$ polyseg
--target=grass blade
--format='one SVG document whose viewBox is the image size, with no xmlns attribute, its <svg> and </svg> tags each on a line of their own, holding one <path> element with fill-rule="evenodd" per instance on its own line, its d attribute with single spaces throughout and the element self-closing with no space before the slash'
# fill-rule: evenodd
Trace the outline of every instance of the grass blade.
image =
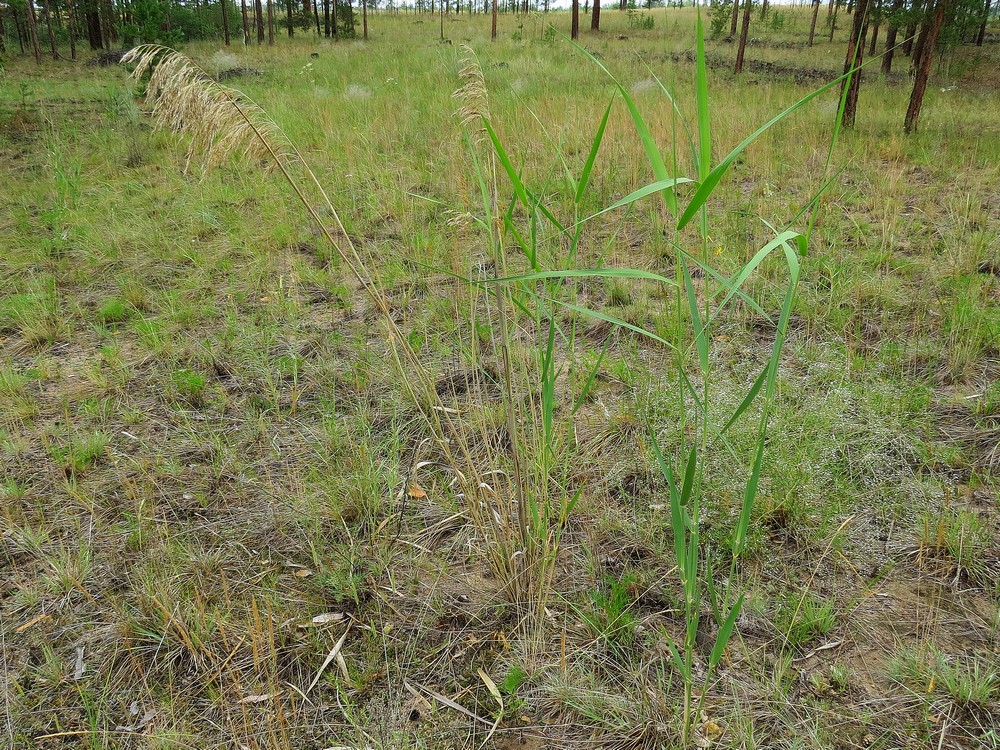
<svg viewBox="0 0 1000 750">
<path fill-rule="evenodd" d="M 695 215 L 711 195 L 722 178 L 739 155 L 758 138 L 776 124 L 780 122 L 817 97 L 846 79 L 855 69 L 852 70 L 822 86 L 804 97 L 780 113 L 760 127 L 736 146 L 708 175 L 703 181 L 678 221 L 678 229 L 682 229 Z M 856 70 L 861 69 L 873 61 L 869 60 Z"/>
<path fill-rule="evenodd" d="M 581 173 L 581 177 L 577 186 L 575 197 L 575 203 L 580 203 L 584 194 L 598 153 L 614 102 L 614 95 L 607 107 L 596 134 L 587 160 Z"/>
<path fill-rule="evenodd" d="M 714 646 L 709 659 L 709 670 L 714 669 L 720 661 L 726 646 L 731 636 L 745 596 L 745 591 L 739 597 L 730 611 L 726 619 L 722 624 L 719 629 Z"/>
</svg>

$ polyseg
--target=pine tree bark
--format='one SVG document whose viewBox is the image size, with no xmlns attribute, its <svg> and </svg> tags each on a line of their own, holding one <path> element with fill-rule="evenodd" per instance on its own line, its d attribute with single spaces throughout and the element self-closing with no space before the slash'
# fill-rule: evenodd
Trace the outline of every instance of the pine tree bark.
<svg viewBox="0 0 1000 750">
<path fill-rule="evenodd" d="M 744 66 L 745 51 L 750 23 L 752 0 L 745 0 L 744 5 L 744 9 L 740 34 L 734 72 L 739 75 L 742 71 Z"/>
<path fill-rule="evenodd" d="M 115 35 L 113 20 L 113 9 L 110 0 L 99 0 L 98 5 L 102 38 L 102 45 L 104 49 L 108 50 L 112 49 Z M 166 25 L 167 31 L 171 31 L 171 24 L 170 7 L 168 4 L 166 12 Z"/>
<path fill-rule="evenodd" d="M 3 8 L 0 8 L 0 53 L 6 54 L 6 32 L 4 23 L 3 18 Z"/>
<path fill-rule="evenodd" d="M 811 22 L 809 37 L 808 46 L 812 47 L 814 43 L 815 31 L 817 23 L 820 4 L 820 0 L 813 0 L 813 12 Z"/>
<path fill-rule="evenodd" d="M 41 54 L 37 31 L 37 20 L 34 5 L 34 0 L 27 0 L 27 19 L 30 39 L 37 65 L 41 63 Z"/>
<path fill-rule="evenodd" d="M 246 4 L 246 0 L 241 0 L 242 24 L 243 24 L 244 42 L 245 46 L 249 46 L 251 42 L 248 13 Z"/>
<path fill-rule="evenodd" d="M 11 6 L 11 9 L 19 41 L 20 51 L 22 55 L 25 53 L 25 43 L 27 40 L 27 35 L 19 18 L 16 7 Z"/>
<path fill-rule="evenodd" d="M 368 39 L 368 31 L 367 8 L 367 0 L 362 0 L 363 16 L 363 39 L 366 40 Z"/>
<path fill-rule="evenodd" d="M 101 23 L 96 0 L 86 0 L 86 8 L 84 13 L 87 25 L 88 42 L 92 50 L 96 50 L 101 49 L 103 44 L 102 39 Z"/>
<path fill-rule="evenodd" d="M 911 57 L 910 69 L 911 75 L 916 73 L 920 65 L 923 53 L 924 53 L 927 39 L 933 22 L 933 16 L 926 18 L 921 28 L 913 49 Z"/>
<path fill-rule="evenodd" d="M 273 47 L 275 39 L 273 0 L 267 0 L 267 11 L 268 33 L 268 44 Z"/>
<path fill-rule="evenodd" d="M 945 17 L 947 0 L 938 0 L 934 12 L 925 41 L 925 49 L 921 56 L 904 122 L 904 133 L 911 133 L 916 131 L 924 97 L 929 77 L 934 48 Z"/>
<path fill-rule="evenodd" d="M 231 41 L 229 27 L 227 5 L 226 0 L 220 0 L 224 35 L 225 46 L 230 46 Z"/>
<path fill-rule="evenodd" d="M 289 38 L 294 38 L 294 28 L 293 17 L 294 13 L 293 4 L 293 0 L 286 0 L 286 10 L 287 32 Z"/>
<path fill-rule="evenodd" d="M 892 66 L 898 32 L 898 23 L 895 18 L 895 15 L 902 7 L 904 0 L 894 0 L 893 4 L 890 11 L 890 17 L 889 24 L 886 35 L 885 52 L 882 59 L 881 68 L 881 73 L 888 76 L 891 72 Z"/>
<path fill-rule="evenodd" d="M 572 40 L 578 40 L 579 36 L 579 14 L 580 10 L 579 5 L 579 0 L 572 0 L 571 37 Z"/>
<path fill-rule="evenodd" d="M 262 4 L 262 0 L 255 0 L 255 21 L 257 33 L 257 39 L 258 45 L 263 45 L 265 40 L 265 31 Z"/>
<path fill-rule="evenodd" d="M 339 35 L 337 13 L 337 4 L 338 0 L 332 0 L 331 14 L 332 18 L 332 22 L 333 34 L 335 41 L 339 39 Z"/>
<path fill-rule="evenodd" d="M 845 75 L 853 68 L 859 68 L 863 63 L 865 44 L 865 38 L 870 0 L 858 0 L 855 12 L 845 62 L 844 71 Z M 862 73 L 859 69 L 854 71 L 849 80 L 844 80 L 841 90 L 843 96 L 844 86 L 848 86 L 841 123 L 843 128 L 852 128 L 855 124 Z"/>
<path fill-rule="evenodd" d="M 982 47 L 983 43 L 992 5 L 992 0 L 986 0 L 981 23 L 975 40 L 976 46 Z"/>
<path fill-rule="evenodd" d="M 739 12 L 741 5 L 739 0 L 734 0 L 733 5 L 733 10 L 731 20 L 729 36 L 735 38 L 737 33 L 739 17 Z"/>
<path fill-rule="evenodd" d="M 492 0 L 492 19 L 491 40 L 495 41 L 497 38 L 497 26 L 498 4 L 499 0 Z"/>
<path fill-rule="evenodd" d="M 42 0 L 42 6 L 44 18 L 46 23 L 48 39 L 53 60 L 58 60 L 59 58 L 52 26 L 52 19 L 48 0 Z"/>
<path fill-rule="evenodd" d="M 600 0 L 593 0 L 593 8 L 591 22 L 591 31 L 600 31 L 600 15 L 601 11 Z"/>
</svg>

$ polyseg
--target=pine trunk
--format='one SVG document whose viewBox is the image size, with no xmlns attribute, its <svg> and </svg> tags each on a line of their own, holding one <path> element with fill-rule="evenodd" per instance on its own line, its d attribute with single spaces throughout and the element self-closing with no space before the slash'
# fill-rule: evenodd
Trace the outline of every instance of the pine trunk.
<svg viewBox="0 0 1000 750">
<path fill-rule="evenodd" d="M 363 16 L 363 39 L 366 40 L 368 39 L 368 32 L 367 9 L 367 0 L 362 0 Z"/>
<path fill-rule="evenodd" d="M 53 60 L 58 60 L 59 58 L 52 26 L 52 19 L 48 0 L 42 0 L 42 7 L 44 16 L 46 23 L 48 39 Z"/>
<path fill-rule="evenodd" d="M 243 24 L 244 42 L 245 46 L 249 46 L 251 41 L 249 26 L 249 21 L 246 0 L 241 0 L 242 24 Z"/>
<path fill-rule="evenodd" d="M 920 66 L 927 40 L 933 21 L 933 17 L 928 17 L 922 25 L 914 47 L 912 51 L 910 69 L 911 75 L 915 73 Z"/>
<path fill-rule="evenodd" d="M 852 128 L 855 124 L 862 73 L 857 68 L 863 64 L 868 11 L 870 0 L 858 0 L 855 12 L 845 62 L 844 71 L 845 75 L 854 67 L 854 73 L 844 83 L 841 90 L 843 95 L 843 86 L 847 86 L 847 91 L 841 124 L 845 128 Z"/>
<path fill-rule="evenodd" d="M 272 46 L 274 45 L 275 37 L 274 19 L 273 0 L 267 0 L 267 10 L 268 32 L 268 44 Z"/>
<path fill-rule="evenodd" d="M 493 0 L 492 5 L 492 19 L 491 40 L 497 40 L 497 27 L 498 5 L 499 0 Z"/>
<path fill-rule="evenodd" d="M 600 0 L 593 0 L 593 9 L 591 23 L 591 31 L 600 31 L 600 15 L 601 11 Z"/>
<path fill-rule="evenodd" d="M 37 20 L 34 5 L 34 0 L 28 0 L 27 5 L 27 19 L 30 39 L 36 63 L 41 64 L 41 54 L 37 31 Z"/>
<path fill-rule="evenodd" d="M 228 19 L 228 14 L 226 0 L 220 0 L 222 16 L 225 46 L 230 46 L 231 43 Z"/>
<path fill-rule="evenodd" d="M 580 10 L 579 5 L 579 0 L 572 0 L 571 36 L 571 40 L 578 40 L 579 36 L 579 14 Z"/>
<path fill-rule="evenodd" d="M 289 38 L 294 38 L 294 28 L 293 17 L 294 13 L 293 4 L 293 0 L 286 0 L 286 9 L 287 33 Z"/>
<path fill-rule="evenodd" d="M 938 0 L 925 42 L 925 49 L 921 56 L 904 122 L 904 132 L 911 133 L 916 131 L 919 117 L 929 77 L 933 53 L 945 16 L 947 0 Z"/>
<path fill-rule="evenodd" d="M 975 40 L 976 46 L 982 46 L 984 41 L 987 26 L 992 5 L 992 0 L 986 0 L 981 23 Z"/>
<path fill-rule="evenodd" d="M 263 45 L 265 38 L 264 18 L 263 17 L 262 0 L 255 0 L 255 20 L 257 32 L 257 39 L 258 45 Z"/>
<path fill-rule="evenodd" d="M 736 59 L 734 71 L 737 75 L 742 72 L 744 65 L 745 51 L 750 23 L 752 0 L 745 0 L 744 5 L 744 9 Z"/>
<path fill-rule="evenodd" d="M 740 3 L 739 0 L 734 0 L 733 5 L 733 9 L 730 28 L 730 37 L 735 37 L 737 33 L 739 18 Z"/>
<path fill-rule="evenodd" d="M 813 11 L 810 30 L 808 46 L 812 47 L 814 43 L 815 32 L 820 4 L 820 0 L 813 0 Z"/>
</svg>

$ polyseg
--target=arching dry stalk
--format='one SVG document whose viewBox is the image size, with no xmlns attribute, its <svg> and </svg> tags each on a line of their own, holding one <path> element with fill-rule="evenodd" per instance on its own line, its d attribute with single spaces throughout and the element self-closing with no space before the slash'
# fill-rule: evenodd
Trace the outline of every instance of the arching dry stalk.
<svg viewBox="0 0 1000 750">
<path fill-rule="evenodd" d="M 476 465 L 465 434 L 435 390 L 433 381 L 394 319 L 375 271 L 366 263 L 346 231 L 324 188 L 297 148 L 266 112 L 241 92 L 218 83 L 187 57 L 168 47 L 153 44 L 140 46 L 123 55 L 122 64 L 135 65 L 130 74 L 138 81 L 149 75 L 144 98 L 158 126 L 190 137 L 185 171 L 197 156 L 205 168 L 216 166 L 236 155 L 255 165 L 278 170 L 377 308 L 390 335 L 393 355 L 402 376 L 400 380 L 434 436 L 435 442 L 457 481 L 458 497 L 463 498 L 469 518 L 484 537 L 491 566 L 503 579 L 517 559 L 511 557 L 509 518 L 497 512 L 497 500 L 485 478 L 494 473 Z M 481 70 L 474 59 L 464 72 L 463 105 L 469 119 L 481 118 L 485 111 L 486 91 Z M 316 191 L 325 216 L 332 217 L 334 227 L 325 222 L 306 191 Z"/>
</svg>

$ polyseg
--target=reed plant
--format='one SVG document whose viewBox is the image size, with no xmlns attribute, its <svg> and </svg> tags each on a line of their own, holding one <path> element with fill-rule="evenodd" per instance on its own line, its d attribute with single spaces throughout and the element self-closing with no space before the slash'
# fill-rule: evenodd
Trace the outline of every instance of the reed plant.
<svg viewBox="0 0 1000 750">
<path fill-rule="evenodd" d="M 666 85 L 655 79 L 671 107 L 674 138 L 665 156 L 630 93 L 597 58 L 577 48 L 611 79 L 614 91 L 578 172 L 558 140 L 550 137 L 556 168 L 544 185 L 528 185 L 491 117 L 485 76 L 473 50 L 467 48 L 457 98 L 478 200 L 475 213 L 454 213 L 455 223 L 468 222 L 482 239 L 483 259 L 469 258 L 469 273 L 456 273 L 466 288 L 467 327 L 457 343 L 479 372 L 494 368 L 500 385 L 499 414 L 460 410 L 442 400 L 429 369 L 399 324 L 375 265 L 356 247 L 317 175 L 282 129 L 248 97 L 217 82 L 181 53 L 155 45 L 138 46 L 122 59 L 145 88 L 146 101 L 158 125 L 189 136 L 187 165 L 217 166 L 238 153 L 248 165 L 264 164 L 280 173 L 376 311 L 384 327 L 404 391 L 427 425 L 434 456 L 413 466 L 437 465 L 450 474 L 449 489 L 476 531 L 478 541 L 505 594 L 532 627 L 544 627 L 565 528 L 586 490 L 575 464 L 581 415 L 608 348 L 595 358 L 583 356 L 582 327 L 592 321 L 642 337 L 672 360 L 678 408 L 670 450 L 661 450 L 661 436 L 650 426 L 651 459 L 663 474 L 669 497 L 670 524 L 685 625 L 682 637 L 669 640 L 674 666 L 683 683 L 682 743 L 688 743 L 706 687 L 730 640 L 745 596 L 738 562 L 746 550 L 750 521 L 761 478 L 782 353 L 812 221 L 809 214 L 827 183 L 825 170 L 815 197 L 783 228 L 767 225 L 772 235 L 736 273 L 726 273 L 713 262 L 712 197 L 739 156 L 766 131 L 850 76 L 852 71 L 809 94 L 746 137 L 720 160 L 714 160 L 704 33 L 698 11 L 696 67 L 697 116 L 692 130 Z M 636 204 L 657 199 L 656 220 L 668 228 L 661 257 L 669 259 L 669 271 L 584 264 L 581 247 L 589 229 L 620 216 Z M 723 414 L 714 389 L 713 350 L 719 324 L 739 306 L 740 314 L 758 316 L 775 334 L 765 363 L 732 412 Z M 620 102 L 625 105 L 654 179 L 598 211 L 589 210 L 589 190 L 612 109 Z M 728 575 L 719 577 L 702 536 L 703 517 L 713 499 L 707 492 L 710 454 L 721 451 L 731 458 L 730 466 L 742 468 L 746 489 L 729 536 Z M 669 292 L 676 322 L 666 335 L 590 305 L 586 291 L 595 281 L 653 284 Z M 748 281 L 772 263 L 772 256 L 784 265 L 783 291 L 776 311 L 746 289 Z M 698 667 L 696 639 L 705 608 L 718 625 L 705 670 Z M 729 439 L 729 431 L 752 409 L 757 421 L 749 452 Z M 554 191 L 572 197 L 568 205 L 545 198 Z M 691 177 L 680 174 L 682 162 L 692 165 Z M 830 154 L 839 132 L 834 124 Z"/>
</svg>

